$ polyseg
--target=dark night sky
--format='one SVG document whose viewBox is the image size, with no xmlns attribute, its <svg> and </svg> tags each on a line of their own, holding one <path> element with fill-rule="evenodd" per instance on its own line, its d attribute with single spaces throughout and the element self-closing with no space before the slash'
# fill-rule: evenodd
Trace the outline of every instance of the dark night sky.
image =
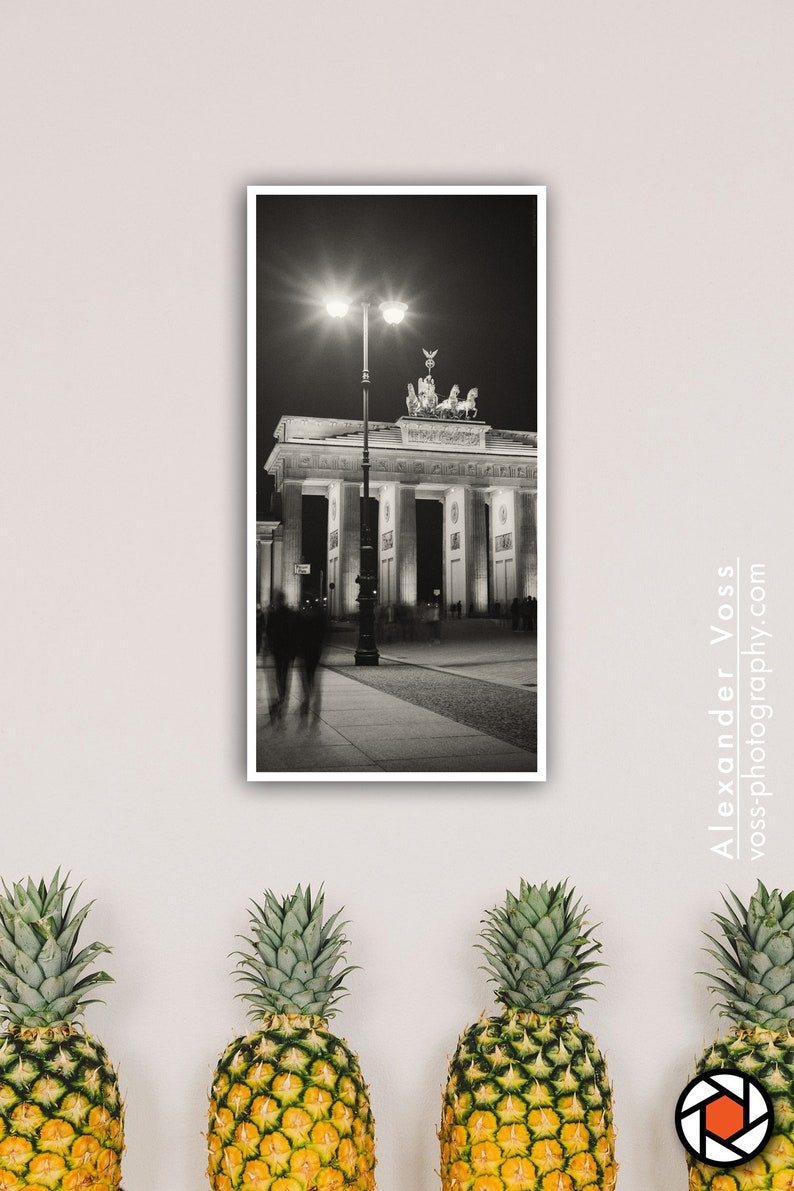
<svg viewBox="0 0 794 1191">
<path fill-rule="evenodd" d="M 352 308 L 345 320 L 332 320 L 325 311 L 326 298 L 341 291 L 351 298 L 400 299 L 410 308 L 399 327 L 386 326 L 377 310 L 370 311 L 370 420 L 392 421 L 406 413 L 407 384 L 426 372 L 421 348 L 438 349 L 434 374 L 437 391 L 445 396 L 456 382 L 463 396 L 475 385 L 479 388 L 478 417 L 499 428 L 529 430 L 537 428 L 535 196 L 529 195 L 259 195 L 257 201 L 257 424 L 259 515 L 267 514 L 267 486 L 261 483 L 263 465 L 273 445 L 273 431 L 282 414 L 361 419 L 361 314 Z"/>
</svg>

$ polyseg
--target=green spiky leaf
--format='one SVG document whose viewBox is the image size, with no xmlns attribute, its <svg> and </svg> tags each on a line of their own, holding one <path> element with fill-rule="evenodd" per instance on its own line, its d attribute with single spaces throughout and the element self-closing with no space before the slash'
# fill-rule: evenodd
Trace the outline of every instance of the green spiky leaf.
<svg viewBox="0 0 794 1191">
<path fill-rule="evenodd" d="M 709 989 L 721 996 L 717 1008 L 739 1026 L 756 1026 L 771 1030 L 784 1029 L 794 1018 L 794 892 L 785 894 L 776 889 L 770 891 L 759 881 L 755 892 L 746 906 L 732 889 L 722 898 L 727 913 L 714 912 L 713 917 L 723 936 L 720 940 L 706 933 L 705 937 L 712 946 L 704 949 L 716 962 L 718 971 L 704 973 L 711 981 Z"/>
<path fill-rule="evenodd" d="M 61 880 L 59 868 L 51 880 L 16 882 L 11 888 L 3 881 L 0 897 L 0 1005 L 5 1016 L 14 1024 L 35 1028 L 74 1022 L 92 1001 L 85 998 L 82 992 L 113 979 L 104 972 L 89 972 L 80 979 L 98 955 L 110 952 L 104 944 L 93 942 L 75 956 L 75 947 L 80 929 L 93 902 L 76 911 L 75 904 L 79 885 L 65 906 L 68 878 Z"/>
<path fill-rule="evenodd" d="M 486 913 L 479 948 L 487 958 L 485 968 L 496 987 L 497 998 L 506 1006 L 547 1015 L 562 1016 L 576 1012 L 584 1000 L 592 999 L 588 991 L 596 982 L 587 974 L 602 964 L 592 958 L 600 949 L 600 944 L 591 937 L 589 928 L 585 929 L 585 910 L 565 882 L 552 886 L 532 886 L 522 879 L 518 895 L 507 892 L 504 904 Z"/>
<path fill-rule="evenodd" d="M 324 895 L 322 888 L 314 899 L 309 886 L 305 891 L 299 885 L 295 893 L 279 900 L 272 891 L 266 891 L 261 905 L 253 901 L 250 911 L 250 936 L 239 936 L 246 948 L 234 953 L 238 958 L 235 977 L 249 987 L 237 995 L 247 1002 L 252 1018 L 269 1013 L 315 1014 L 328 1020 L 336 1011 L 334 1006 L 345 993 L 342 980 L 354 969 L 349 966 L 339 969 L 344 962 L 347 940 L 344 935 L 345 923 L 339 921 L 341 910 L 324 919 Z"/>
</svg>

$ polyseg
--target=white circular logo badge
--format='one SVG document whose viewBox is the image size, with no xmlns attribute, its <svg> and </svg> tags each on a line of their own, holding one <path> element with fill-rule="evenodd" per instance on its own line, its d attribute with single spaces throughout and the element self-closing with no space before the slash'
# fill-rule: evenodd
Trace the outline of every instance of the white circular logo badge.
<svg viewBox="0 0 794 1191">
<path fill-rule="evenodd" d="M 682 1145 L 698 1160 L 717 1167 L 731 1167 L 747 1163 L 762 1151 L 772 1132 L 774 1124 L 774 1112 L 771 1099 L 761 1084 L 751 1076 L 733 1069 L 719 1069 L 705 1073 L 690 1082 L 680 1096 L 675 1109 L 675 1126 Z"/>
</svg>

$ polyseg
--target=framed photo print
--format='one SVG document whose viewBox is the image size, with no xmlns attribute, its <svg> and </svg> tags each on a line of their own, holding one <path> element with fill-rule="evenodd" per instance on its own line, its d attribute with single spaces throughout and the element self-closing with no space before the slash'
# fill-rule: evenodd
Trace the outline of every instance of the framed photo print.
<svg viewBox="0 0 794 1191">
<path fill-rule="evenodd" d="M 248 196 L 248 777 L 253 780 L 541 780 L 545 778 L 545 413 L 545 191 L 543 187 L 251 187 Z"/>
</svg>

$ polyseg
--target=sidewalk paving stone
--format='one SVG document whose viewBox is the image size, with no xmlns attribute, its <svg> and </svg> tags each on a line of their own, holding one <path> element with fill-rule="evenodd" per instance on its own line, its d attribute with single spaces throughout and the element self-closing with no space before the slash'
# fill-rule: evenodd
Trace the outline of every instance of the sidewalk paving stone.
<svg viewBox="0 0 794 1191">
<path fill-rule="evenodd" d="M 362 727 L 379 725 L 390 726 L 395 722 L 393 709 L 385 704 L 351 709 L 321 711 L 324 722 L 340 730 L 350 727 Z M 399 722 L 405 724 L 423 724 L 432 725 L 427 716 L 435 716 L 441 727 L 445 718 L 413 706 L 409 712 L 401 714 Z"/>
<path fill-rule="evenodd" d="M 300 715 L 300 686 L 294 684 L 283 717 L 272 724 L 268 711 L 268 674 L 262 669 L 258 672 L 257 769 L 259 773 L 306 773 L 335 772 L 449 772 L 452 779 L 468 772 L 533 772 L 537 766 L 534 754 L 417 705 L 365 686 L 352 677 L 323 669 L 321 673 L 321 704 L 305 718 Z M 452 758 L 465 759 L 454 771 L 447 770 Z"/>
<path fill-rule="evenodd" d="M 425 760 L 435 758 L 445 758 L 447 768 L 452 757 L 464 757 L 479 756 L 511 758 L 515 768 L 522 768 L 527 756 L 526 752 L 504 742 L 494 740 L 482 734 L 467 734 L 442 737 L 431 735 L 414 735 L 385 738 L 370 734 L 366 740 L 354 738 L 353 743 L 379 763 L 384 760 L 403 759 L 407 756 L 415 763 L 414 768 L 423 770 Z"/>
<path fill-rule="evenodd" d="M 480 756 L 475 755 L 466 757 L 465 771 L 452 771 L 448 769 L 449 759 L 442 757 L 426 757 L 421 759 L 421 766 L 416 766 L 418 762 L 387 758 L 381 759 L 379 763 L 384 772 L 409 772 L 418 768 L 425 772 L 448 772 L 451 780 L 465 781 L 468 773 L 481 772 L 532 772 L 536 767 L 536 758 L 530 754 L 530 763 L 516 764 L 515 758 L 509 755 L 504 756 L 496 755 Z"/>
</svg>

